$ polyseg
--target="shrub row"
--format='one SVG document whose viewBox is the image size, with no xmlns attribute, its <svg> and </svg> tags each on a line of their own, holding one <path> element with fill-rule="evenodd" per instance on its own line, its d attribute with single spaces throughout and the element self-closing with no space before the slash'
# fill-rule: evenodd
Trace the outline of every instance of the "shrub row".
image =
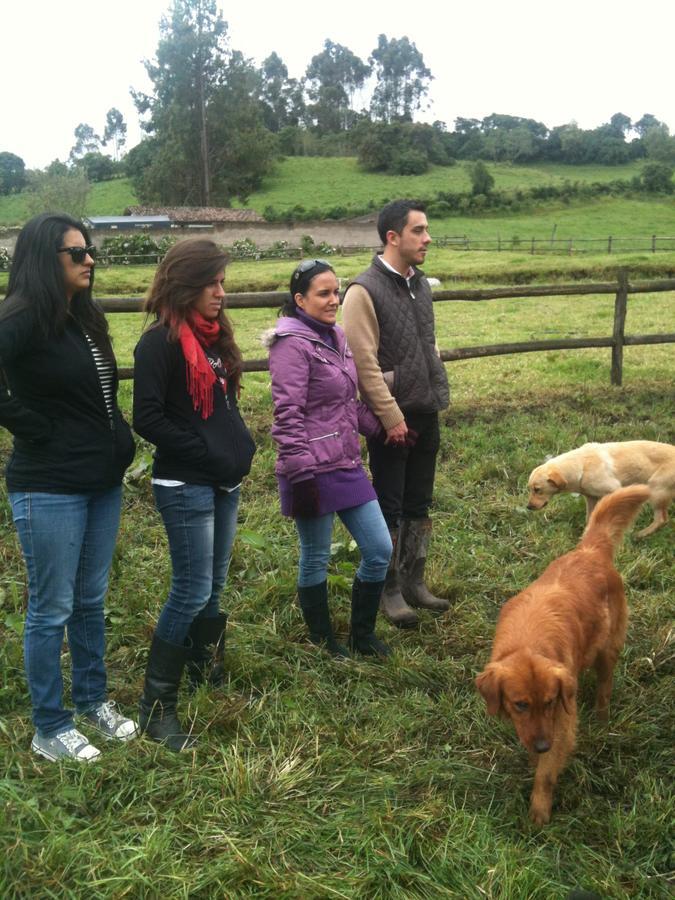
<svg viewBox="0 0 675 900">
<path fill-rule="evenodd" d="M 527 210 L 537 203 L 556 200 L 568 203 L 574 200 L 588 200 L 603 196 L 634 196 L 658 193 L 673 193 L 672 181 L 662 180 L 656 183 L 646 180 L 644 174 L 628 180 L 618 179 L 606 182 L 565 181 L 561 184 L 541 185 L 527 189 L 505 190 L 493 190 L 483 193 L 439 191 L 432 195 L 422 196 L 417 198 L 426 204 L 428 214 L 438 219 L 453 216 L 479 215 L 487 211 L 499 211 L 518 212 Z M 388 202 L 390 198 L 384 198 L 359 205 L 332 207 L 327 209 L 307 208 L 300 204 L 283 210 L 270 206 L 264 207 L 263 214 L 267 222 L 288 223 L 326 219 L 342 219 L 368 214 Z"/>
</svg>

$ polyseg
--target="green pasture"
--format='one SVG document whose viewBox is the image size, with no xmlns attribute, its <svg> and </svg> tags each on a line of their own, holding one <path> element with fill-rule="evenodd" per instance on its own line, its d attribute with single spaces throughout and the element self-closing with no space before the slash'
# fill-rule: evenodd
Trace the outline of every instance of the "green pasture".
<svg viewBox="0 0 675 900">
<path fill-rule="evenodd" d="M 278 162 L 274 173 L 266 179 L 262 189 L 249 196 L 247 206 L 262 212 L 268 204 L 279 210 L 291 209 L 298 203 L 309 209 L 351 204 L 362 206 L 372 201 L 376 207 L 389 200 L 399 197 L 431 196 L 439 191 L 465 192 L 471 189 L 468 163 L 459 163 L 450 167 L 432 166 L 426 174 L 411 176 L 402 176 L 362 172 L 354 157 L 286 157 Z M 524 189 L 551 184 L 559 185 L 566 181 L 606 181 L 631 178 L 640 173 L 643 164 L 637 163 L 621 166 L 578 166 L 548 165 L 520 166 L 504 163 L 491 163 L 486 165 L 495 179 L 495 188 L 509 190 Z"/>
<path fill-rule="evenodd" d="M 267 205 L 279 210 L 289 210 L 299 204 L 307 208 L 327 209 L 338 205 L 359 208 L 369 203 L 375 208 L 396 197 L 432 196 L 438 191 L 470 191 L 468 164 L 460 163 L 451 167 L 433 166 L 427 174 L 416 176 L 396 176 L 362 172 L 352 157 L 290 157 L 279 160 L 274 173 L 267 178 L 261 190 L 251 195 L 245 206 L 262 212 Z M 530 212 L 513 216 L 502 213 L 478 217 L 451 217 L 446 220 L 434 220 L 435 233 L 454 235 L 509 239 L 516 235 L 522 240 L 550 236 L 554 225 L 558 225 L 557 237 L 649 236 L 654 233 L 675 237 L 675 200 L 660 198 L 656 200 L 627 200 L 623 198 L 601 198 L 595 202 L 540 203 Z M 629 179 L 641 172 L 642 162 L 623 166 L 566 166 L 558 165 L 516 166 L 504 163 L 488 164 L 497 188 L 511 190 L 576 181 L 585 182 Z M 137 202 L 129 179 L 116 179 L 92 185 L 87 211 L 89 215 L 122 215 L 126 207 Z M 25 194 L 0 197 L 0 226 L 21 224 L 28 217 Z"/>
<path fill-rule="evenodd" d="M 478 252 L 453 249 L 432 245 L 424 268 L 429 277 L 437 278 L 445 290 L 482 285 L 498 285 L 571 282 L 579 280 L 608 281 L 615 280 L 618 269 L 626 267 L 632 280 L 651 278 L 672 278 L 675 274 L 675 251 L 654 253 L 640 252 L 574 254 L 570 255 L 541 253 L 531 254 L 527 245 L 516 249 L 509 247 L 500 252 Z M 228 265 L 226 273 L 226 289 L 231 292 L 286 290 L 295 262 L 288 259 L 269 259 L 256 261 L 233 261 Z M 99 266 L 96 271 L 94 294 L 98 297 L 143 296 L 152 283 L 156 266 Z M 357 254 L 331 256 L 331 262 L 344 286 L 369 264 L 373 252 L 365 251 Z M 7 290 L 8 272 L 0 272 L 0 297 Z"/>
<path fill-rule="evenodd" d="M 140 738 L 126 746 L 103 746 L 101 760 L 85 768 L 75 763 L 53 765 L 30 754 L 29 702 L 22 670 L 21 632 L 26 590 L 23 564 L 4 492 L 0 496 L 0 725 L 2 740 L 0 897 L 293 898 L 563 900 L 572 888 L 592 890 L 605 900 L 671 897 L 674 872 L 672 762 L 674 562 L 672 523 L 642 544 L 628 536 L 617 558 L 632 610 L 627 643 L 618 665 L 609 724 L 601 726 L 592 715 L 592 677 L 582 682 L 578 749 L 557 788 L 552 825 L 536 830 L 526 817 L 531 781 L 526 755 L 505 723 L 489 719 L 472 681 L 487 659 L 500 605 L 536 577 L 550 560 L 576 545 L 584 526 L 584 502 L 574 495 L 561 495 L 539 514 L 526 511 L 526 476 L 543 458 L 591 440 L 650 439 L 673 442 L 675 345 L 625 348 L 624 388 L 609 387 L 609 349 L 525 354 L 448 364 L 453 400 L 443 420 L 429 572 L 432 589 L 451 598 L 451 612 L 438 618 L 424 612 L 419 630 L 398 633 L 383 621 L 377 629 L 395 651 L 387 662 L 333 663 L 308 644 L 295 599 L 297 543 L 292 523 L 279 516 L 274 473 L 268 374 L 245 375 L 240 404 L 259 446 L 251 474 L 244 484 L 238 536 L 223 605 L 230 613 L 226 656 L 229 681 L 224 691 L 181 697 L 181 712 L 200 737 L 196 751 L 176 756 Z M 130 714 L 139 700 L 147 645 L 170 580 L 165 534 L 152 500 L 148 472 L 149 448 L 141 442 L 128 480 L 107 605 L 109 675 L 112 697 Z M 441 347 L 554 337 L 611 334 L 613 297 L 602 296 L 436 304 Z M 358 556 L 345 531 L 337 525 L 330 574 L 332 608 L 339 633 L 348 628 L 349 587 Z M 630 297 L 626 333 L 673 331 L 675 311 L 672 293 Z M 274 310 L 231 313 L 246 357 L 263 356 L 258 335 L 274 321 Z M 143 320 L 138 313 L 110 317 L 120 363 L 128 363 Z M 3 463 L 11 449 L 8 434 L 1 432 L 0 453 Z M 122 406 L 130 412 L 131 382 L 121 388 Z"/>
</svg>

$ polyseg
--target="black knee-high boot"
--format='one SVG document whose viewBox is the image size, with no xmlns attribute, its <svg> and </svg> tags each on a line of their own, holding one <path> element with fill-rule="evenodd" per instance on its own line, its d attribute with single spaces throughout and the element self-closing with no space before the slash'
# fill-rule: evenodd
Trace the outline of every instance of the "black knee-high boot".
<svg viewBox="0 0 675 900">
<path fill-rule="evenodd" d="M 339 658 L 349 658 L 349 651 L 336 640 L 332 627 L 328 606 L 327 581 L 307 587 L 298 587 L 298 594 L 300 606 L 309 631 L 310 641 L 317 646 L 324 647 L 330 655 Z"/>
<path fill-rule="evenodd" d="M 351 650 L 356 651 L 364 655 L 386 657 L 391 655 L 391 649 L 376 637 L 374 629 L 381 596 L 385 582 L 365 582 L 355 577 L 352 589 L 352 607 L 351 630 L 349 638 L 349 646 Z"/>
<path fill-rule="evenodd" d="M 225 633 L 228 617 L 224 612 L 214 617 L 194 619 L 188 633 L 189 640 L 186 649 L 186 672 L 189 685 L 192 690 L 205 683 L 212 687 L 217 687 L 223 684 L 225 679 L 224 662 L 224 653 Z"/>
<path fill-rule="evenodd" d="M 195 742 L 194 738 L 185 733 L 177 717 L 176 710 L 178 691 L 186 660 L 186 646 L 170 644 L 163 640 L 155 633 L 152 640 L 147 664 L 143 694 L 139 706 L 139 723 L 140 731 L 152 739 L 175 751 L 191 748 Z"/>
</svg>

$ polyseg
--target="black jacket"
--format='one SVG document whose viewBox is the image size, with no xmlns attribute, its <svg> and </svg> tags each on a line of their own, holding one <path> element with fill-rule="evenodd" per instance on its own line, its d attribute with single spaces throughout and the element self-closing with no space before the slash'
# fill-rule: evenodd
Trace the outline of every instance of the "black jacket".
<svg viewBox="0 0 675 900">
<path fill-rule="evenodd" d="M 206 420 L 193 407 L 192 398 L 188 392 L 185 359 L 179 343 L 168 339 L 168 327 L 158 325 L 148 330 L 141 338 L 135 350 L 133 424 L 137 433 L 156 446 L 153 469 L 153 477 L 180 481 L 191 484 L 235 487 L 249 471 L 255 450 L 253 440 L 239 413 L 235 389 L 228 383 L 227 395 L 217 383 L 214 387 L 213 413 Z"/>
<path fill-rule="evenodd" d="M 14 447 L 6 469 L 8 491 L 41 491 L 51 493 L 75 493 L 103 490 L 120 484 L 125 470 L 133 459 L 135 448 L 133 437 L 115 402 L 112 419 L 108 414 L 94 359 L 83 331 L 74 319 L 69 319 L 62 335 L 46 339 L 42 335 L 29 304 L 25 304 L 0 321 L 0 365 L 5 377 L 0 376 L 0 424 L 14 434 Z M 115 370 L 114 397 L 117 392 L 117 374 Z"/>
</svg>

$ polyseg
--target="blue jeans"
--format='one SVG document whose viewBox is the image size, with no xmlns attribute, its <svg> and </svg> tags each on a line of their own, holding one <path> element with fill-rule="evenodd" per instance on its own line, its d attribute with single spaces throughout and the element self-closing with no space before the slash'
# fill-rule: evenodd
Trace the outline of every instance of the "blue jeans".
<svg viewBox="0 0 675 900">
<path fill-rule="evenodd" d="M 384 582 L 392 551 L 392 543 L 388 529 L 377 501 L 373 500 L 361 505 L 338 511 L 338 515 L 358 545 L 361 555 L 361 561 L 356 573 L 360 580 L 366 582 Z M 316 518 L 296 518 L 295 522 L 299 534 L 301 547 L 298 580 L 298 587 L 308 587 L 322 582 L 326 579 L 331 547 L 334 514 L 330 513 Z"/>
<path fill-rule="evenodd" d="M 72 711 L 64 708 L 61 652 L 66 629 L 72 665 L 72 700 L 80 713 L 107 698 L 105 665 L 104 602 L 120 516 L 122 488 L 116 487 L 105 491 L 79 494 L 56 494 L 37 492 L 13 492 L 9 494 L 13 517 L 22 547 L 28 575 L 28 605 L 24 635 L 25 668 L 31 697 L 33 722 L 39 735 L 48 738 L 73 725 Z"/>
<path fill-rule="evenodd" d="M 228 492 L 210 486 L 194 485 L 165 486 L 154 484 L 153 490 L 157 507 L 161 515 L 167 532 L 172 566 L 172 577 L 169 595 L 159 617 L 156 632 L 161 639 L 172 644 L 183 645 L 194 618 L 213 618 L 219 614 L 219 598 L 227 577 L 236 528 L 240 488 Z"/>
</svg>

